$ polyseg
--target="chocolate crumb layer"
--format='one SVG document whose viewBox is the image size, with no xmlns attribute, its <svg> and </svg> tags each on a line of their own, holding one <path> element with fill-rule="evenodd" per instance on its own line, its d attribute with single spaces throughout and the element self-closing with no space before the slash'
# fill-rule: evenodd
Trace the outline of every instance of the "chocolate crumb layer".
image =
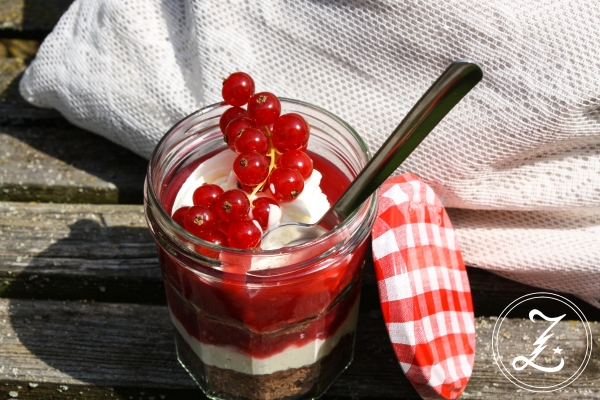
<svg viewBox="0 0 600 400">
<path fill-rule="evenodd" d="M 228 369 L 224 369 L 204 364 L 194 352 L 182 336 L 175 330 L 176 343 L 179 359 L 207 395 L 214 398 L 225 399 L 272 400 L 280 399 L 285 400 L 297 399 L 309 394 L 313 396 L 321 395 L 324 391 L 347 366 L 352 360 L 354 340 L 354 332 L 344 335 L 334 349 L 326 356 L 315 363 L 299 368 L 285 370 L 263 375 L 251 375 Z"/>
</svg>

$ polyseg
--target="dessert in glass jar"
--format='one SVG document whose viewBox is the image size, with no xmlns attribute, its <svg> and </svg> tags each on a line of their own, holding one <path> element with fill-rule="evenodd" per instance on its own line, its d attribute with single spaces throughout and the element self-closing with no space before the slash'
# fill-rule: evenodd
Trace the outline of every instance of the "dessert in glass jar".
<svg viewBox="0 0 600 400">
<path fill-rule="evenodd" d="M 321 108 L 295 100 L 263 98 L 265 92 L 254 94 L 253 83 L 246 110 L 237 103 L 235 92 L 230 97 L 224 84 L 224 102 L 201 109 L 180 121 L 159 142 L 151 158 L 145 184 L 145 208 L 148 224 L 157 244 L 171 319 L 174 324 L 178 358 L 206 395 L 216 399 L 288 399 L 320 397 L 352 360 L 363 264 L 367 255 L 370 231 L 376 215 L 377 201 L 373 195 L 350 217 L 331 229 L 326 235 L 308 242 L 272 249 L 261 249 L 260 238 L 263 231 L 286 221 L 316 222 L 339 197 L 369 159 L 367 147 L 353 129 L 337 117 Z M 259 107 L 251 102 L 268 103 L 276 100 L 280 108 L 275 117 Z M 253 127 L 240 119 L 248 119 L 258 127 Z M 266 147 L 261 132 L 267 136 Z"/>
</svg>

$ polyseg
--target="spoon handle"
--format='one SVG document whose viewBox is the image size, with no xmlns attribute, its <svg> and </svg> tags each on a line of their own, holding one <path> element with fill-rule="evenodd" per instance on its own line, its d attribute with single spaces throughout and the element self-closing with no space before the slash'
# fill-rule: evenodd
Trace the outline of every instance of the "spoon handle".
<svg viewBox="0 0 600 400">
<path fill-rule="evenodd" d="M 340 221 L 345 219 L 361 205 L 396 169 L 459 101 L 483 78 L 482 70 L 473 60 L 461 59 L 452 63 L 433 84 L 395 129 L 342 196 L 326 214 L 321 221 L 326 222 Z"/>
</svg>

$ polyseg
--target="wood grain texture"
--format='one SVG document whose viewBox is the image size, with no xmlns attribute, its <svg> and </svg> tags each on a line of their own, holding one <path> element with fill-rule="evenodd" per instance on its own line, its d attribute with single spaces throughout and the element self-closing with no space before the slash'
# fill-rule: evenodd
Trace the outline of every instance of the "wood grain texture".
<svg viewBox="0 0 600 400">
<path fill-rule="evenodd" d="M 96 135 L 72 126 L 66 126 L 62 128 L 25 127 L 0 127 L 0 165 L 2 169 L 0 173 L 0 200 L 9 201 L 26 201 L 80 203 L 120 203 L 141 204 L 143 185 L 147 161 L 124 148 Z"/>
<path fill-rule="evenodd" d="M 86 398 L 101 398 L 110 391 L 116 398 L 125 398 L 134 390 L 175 395 L 200 395 L 193 382 L 177 363 L 166 306 L 148 305 L 18 300 L 0 299 L 0 377 L 0 391 L 21 386 L 28 398 L 41 400 L 44 390 L 28 387 L 29 382 L 44 384 L 58 390 L 63 385 L 70 387 L 63 395 L 73 395 L 87 387 L 104 388 L 96 393 L 86 393 Z M 378 309 L 370 308 L 368 299 L 361 306 L 354 363 L 328 391 L 329 398 L 419 398 L 402 373 L 388 341 L 381 314 Z M 477 352 L 474 373 L 463 398 L 512 398 L 529 393 L 517 388 L 502 375 L 494 363 L 491 352 L 491 337 L 495 318 L 479 317 L 476 322 L 477 336 Z M 581 376 L 568 388 L 553 394 L 536 394 L 535 398 L 600 398 L 597 381 L 600 376 L 600 362 L 597 352 Z M 515 340 L 509 343 L 520 345 L 519 338 L 537 334 L 525 320 L 506 320 L 506 330 Z M 561 321 L 558 328 L 569 334 L 561 342 L 566 349 L 572 349 L 574 353 L 582 351 L 581 332 L 569 329 L 572 322 Z M 600 335 L 600 323 L 591 323 L 594 335 Z"/>
<path fill-rule="evenodd" d="M 0 98 L 4 103 L 7 97 L 13 94 L 8 92 L 9 88 L 15 85 L 15 82 L 25 69 L 27 64 L 23 58 L 12 57 L 8 57 L 8 50 L 2 42 L 1 42 L 4 55 L 0 59 L 0 93 L 4 94 Z"/>
<path fill-rule="evenodd" d="M 50 1 L 34 0 L 2 0 L 0 10 L 0 37 L 13 37 L 42 38 L 48 34 L 54 27 L 62 15 L 74 0 L 54 0 Z"/>
<path fill-rule="evenodd" d="M 13 298 L 68 299 L 121 302 L 164 303 L 164 293 L 154 242 L 146 225 L 142 207 L 129 205 L 110 206 L 106 205 L 31 204 L 0 202 L 0 234 L 4 238 L 0 243 L 0 296 Z"/>
<path fill-rule="evenodd" d="M 13 39 L 0 39 L 0 57 L 19 58 L 25 60 L 29 60 L 35 56 L 39 47 L 40 42 L 35 40 Z"/>
</svg>

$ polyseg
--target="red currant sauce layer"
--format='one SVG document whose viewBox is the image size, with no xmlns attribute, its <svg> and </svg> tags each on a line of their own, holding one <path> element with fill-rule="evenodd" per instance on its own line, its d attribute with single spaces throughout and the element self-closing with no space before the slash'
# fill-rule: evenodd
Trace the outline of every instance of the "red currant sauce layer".
<svg viewBox="0 0 600 400">
<path fill-rule="evenodd" d="M 248 290 L 225 284 L 215 284 L 189 271 L 179 268 L 169 261 L 164 269 L 167 279 L 166 292 L 170 310 L 190 335 L 201 343 L 226 347 L 259 359 L 263 359 L 278 353 L 292 346 L 300 347 L 317 339 L 324 340 L 336 333 L 346 320 L 359 298 L 362 262 L 360 258 L 365 256 L 366 246 L 361 246 L 353 257 L 345 260 L 330 271 L 325 270 L 316 274 L 308 281 L 300 281 L 293 285 Z M 197 288 L 192 292 L 184 293 L 185 286 Z M 239 321 L 243 321 L 244 327 L 239 326 Z M 185 293 L 186 300 L 181 296 Z"/>
</svg>

